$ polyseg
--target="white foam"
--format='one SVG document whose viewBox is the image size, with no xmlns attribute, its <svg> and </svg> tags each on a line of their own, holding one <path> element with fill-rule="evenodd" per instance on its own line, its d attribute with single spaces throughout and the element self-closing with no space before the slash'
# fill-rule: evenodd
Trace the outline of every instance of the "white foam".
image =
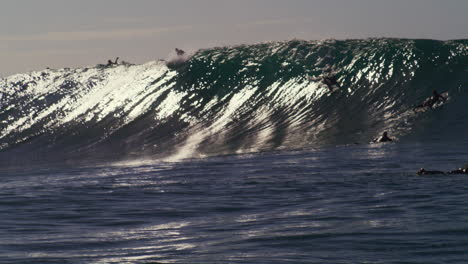
<svg viewBox="0 0 468 264">
<path fill-rule="evenodd" d="M 28 110 L 15 118 L 11 116 L 7 119 L 8 125 L 0 131 L 0 138 L 26 130 L 37 124 L 43 127 L 42 131 L 52 130 L 72 122 L 88 123 L 93 122 L 99 122 L 111 115 L 117 116 L 123 120 L 122 126 L 130 122 L 145 113 L 164 91 L 172 88 L 168 81 L 175 76 L 175 72 L 170 71 L 162 62 L 152 62 L 134 66 L 121 65 L 104 68 L 91 68 L 71 70 L 65 69 L 14 75 L 6 78 L 8 93 L 19 99 L 21 105 L 14 106 L 19 108 L 23 107 Z M 59 100 L 52 104 L 47 104 L 47 96 L 57 97 L 57 94 L 63 94 Z M 27 87 L 13 86 L 17 83 L 30 83 Z M 170 110 L 169 108 L 162 111 L 161 115 L 167 115 Z M 71 87 L 61 86 L 67 82 L 72 83 Z M 92 87 L 88 83 L 95 79 L 95 83 Z M 44 101 L 43 108 L 38 102 Z"/>
</svg>

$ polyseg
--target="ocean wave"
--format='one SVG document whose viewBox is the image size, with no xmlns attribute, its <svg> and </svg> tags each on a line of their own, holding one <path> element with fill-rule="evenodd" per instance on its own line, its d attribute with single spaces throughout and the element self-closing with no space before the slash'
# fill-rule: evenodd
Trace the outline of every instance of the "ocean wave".
<svg viewBox="0 0 468 264">
<path fill-rule="evenodd" d="M 10 157 L 65 159 L 125 158 L 142 156 L 175 159 L 272 150 L 306 148 L 327 145 L 366 143 L 384 131 L 399 140 L 432 140 L 436 138 L 457 138 L 467 132 L 468 126 L 463 122 L 468 115 L 464 102 L 467 97 L 468 40 L 446 41 L 399 39 L 367 39 L 363 40 L 293 41 L 234 46 L 200 50 L 186 59 L 167 62 L 159 61 L 138 65 L 125 64 L 74 69 L 53 69 L 10 76 L 0 80 L 0 154 L 4 160 Z M 429 96 L 434 89 L 448 92 L 451 99 L 440 108 L 422 113 L 412 111 L 413 107 Z M 324 79 L 332 75 L 337 81 L 332 90 L 324 83 Z"/>
</svg>

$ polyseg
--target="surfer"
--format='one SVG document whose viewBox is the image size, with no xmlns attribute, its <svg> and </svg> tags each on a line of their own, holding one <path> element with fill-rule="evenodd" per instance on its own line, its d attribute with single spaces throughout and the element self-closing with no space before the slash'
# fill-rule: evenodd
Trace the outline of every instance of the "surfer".
<svg viewBox="0 0 468 264">
<path fill-rule="evenodd" d="M 414 108 L 415 110 L 419 108 L 425 108 L 423 107 L 433 108 L 433 106 L 437 103 L 441 101 L 445 101 L 444 102 L 448 99 L 447 98 L 438 93 L 435 89 L 434 89 L 432 93 L 432 96 L 424 101 L 423 103 L 419 105 Z"/>
<path fill-rule="evenodd" d="M 383 132 L 382 136 L 379 138 L 373 140 L 372 142 L 375 143 L 389 142 L 393 141 L 393 139 L 389 137 L 388 138 L 388 134 L 387 132 Z"/>
<path fill-rule="evenodd" d="M 423 168 L 422 168 L 416 173 L 419 175 L 426 175 L 441 174 L 445 174 L 444 172 L 440 171 L 434 171 L 426 170 Z"/>
<path fill-rule="evenodd" d="M 453 170 L 447 173 L 452 174 L 468 174 L 468 164 L 466 165 L 462 168 L 460 168 Z"/>
<path fill-rule="evenodd" d="M 422 175 L 437 174 L 468 174 L 468 164 L 463 167 L 464 168 L 460 168 L 447 172 L 447 173 L 440 171 L 429 171 L 422 168 L 417 172 L 418 175 Z"/>
<path fill-rule="evenodd" d="M 326 86 L 327 84 L 328 89 L 332 92 L 333 90 L 333 86 L 335 86 L 339 88 L 338 85 L 337 79 L 335 75 L 328 75 L 330 76 L 325 76 L 322 80 L 322 81 Z"/>
<path fill-rule="evenodd" d="M 433 97 L 432 95 L 433 100 L 438 101 L 438 100 L 442 100 L 445 101 L 446 99 L 446 98 L 442 96 L 442 95 L 437 92 L 438 91 L 434 89 L 433 92 Z"/>
<path fill-rule="evenodd" d="M 322 79 L 322 83 L 326 85 L 331 92 L 335 91 L 334 90 L 334 87 L 339 88 L 338 84 L 338 80 L 335 74 L 336 74 L 335 67 L 328 64 L 321 70 L 323 70 Z"/>
<path fill-rule="evenodd" d="M 185 53 L 185 51 L 181 49 L 175 48 L 176 54 L 179 56 L 183 56 Z"/>
<path fill-rule="evenodd" d="M 311 81 L 315 81 L 313 82 L 319 81 L 327 86 L 327 88 L 331 91 L 329 92 L 333 92 L 337 89 L 340 88 L 338 84 L 338 79 L 335 74 L 336 74 L 334 67 L 328 64 L 323 68 L 322 69 L 322 74 L 316 77 L 312 77 L 310 76 L 307 78 Z"/>
<path fill-rule="evenodd" d="M 117 57 L 113 63 L 113 61 L 109 59 L 106 66 L 118 65 L 118 63 L 119 57 Z"/>
</svg>

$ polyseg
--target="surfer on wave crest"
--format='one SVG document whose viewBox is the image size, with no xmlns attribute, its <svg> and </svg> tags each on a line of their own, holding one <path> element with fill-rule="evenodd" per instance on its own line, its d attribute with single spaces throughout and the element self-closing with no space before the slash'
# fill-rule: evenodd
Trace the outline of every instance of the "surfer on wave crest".
<svg viewBox="0 0 468 264">
<path fill-rule="evenodd" d="M 177 56 L 183 56 L 185 53 L 185 51 L 181 49 L 175 48 L 175 53 L 176 51 Z"/>
<path fill-rule="evenodd" d="M 110 60 L 108 60 L 107 65 L 107 66 L 118 65 L 118 63 L 119 57 L 117 57 L 114 62 Z"/>
</svg>

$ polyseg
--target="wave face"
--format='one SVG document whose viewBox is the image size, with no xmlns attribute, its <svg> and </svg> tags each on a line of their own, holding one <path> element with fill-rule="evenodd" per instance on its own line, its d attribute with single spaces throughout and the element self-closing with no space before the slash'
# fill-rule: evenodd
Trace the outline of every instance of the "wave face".
<svg viewBox="0 0 468 264">
<path fill-rule="evenodd" d="M 61 160 L 121 159 L 148 156 L 154 158 L 183 158 L 284 149 L 295 149 L 354 143 L 366 143 L 384 131 L 402 141 L 414 141 L 456 139 L 466 135 L 468 112 L 466 105 L 468 77 L 468 40 L 445 41 L 394 39 L 370 39 L 366 40 L 324 41 L 291 41 L 198 50 L 189 60 L 169 63 L 161 61 L 138 65 L 120 65 L 73 69 L 47 70 L 25 74 L 14 75 L 0 80 L 0 159 L 7 160 L 22 158 L 29 161 L 47 158 Z M 412 107 L 430 96 L 433 89 L 450 92 L 450 100 L 442 107 L 421 113 L 412 112 Z M 338 79 L 339 89 L 332 93 L 317 77 L 323 74 L 325 68 L 332 69 Z"/>
</svg>

